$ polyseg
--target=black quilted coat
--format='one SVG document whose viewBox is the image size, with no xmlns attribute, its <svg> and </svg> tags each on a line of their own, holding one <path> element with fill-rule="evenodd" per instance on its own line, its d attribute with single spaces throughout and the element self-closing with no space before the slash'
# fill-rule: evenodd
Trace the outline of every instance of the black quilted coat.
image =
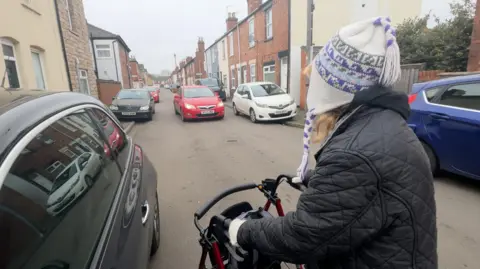
<svg viewBox="0 0 480 269">
<path fill-rule="evenodd" d="M 314 264 L 322 269 L 338 268 L 347 269 L 393 268 L 404 269 L 437 269 L 437 244 L 436 211 L 433 181 L 427 157 L 418 139 L 405 122 L 410 112 L 406 96 L 380 87 L 375 87 L 356 94 L 354 100 L 343 117 L 347 117 L 315 156 L 317 163 L 309 180 L 307 190 L 301 194 L 295 212 L 290 212 L 284 217 L 247 221 L 240 227 L 237 238 L 239 244 L 244 247 L 252 247 L 265 254 L 286 262 L 306 264 Z"/>
</svg>

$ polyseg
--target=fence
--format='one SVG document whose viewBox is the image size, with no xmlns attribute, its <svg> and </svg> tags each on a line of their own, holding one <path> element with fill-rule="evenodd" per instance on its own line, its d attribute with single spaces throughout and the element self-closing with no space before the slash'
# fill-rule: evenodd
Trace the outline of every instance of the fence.
<svg viewBox="0 0 480 269">
<path fill-rule="evenodd" d="M 395 90 L 401 91 L 406 93 L 409 94 L 411 90 L 413 84 L 418 82 L 419 78 L 419 74 L 424 68 L 425 64 L 421 63 L 417 64 L 405 64 L 401 66 L 401 77 L 394 87 Z"/>
<path fill-rule="evenodd" d="M 108 80 L 103 80 L 97 79 L 98 96 L 100 101 L 107 105 L 110 105 L 112 101 L 112 98 L 120 91 L 121 87 L 121 83 L 116 81 Z"/>
</svg>

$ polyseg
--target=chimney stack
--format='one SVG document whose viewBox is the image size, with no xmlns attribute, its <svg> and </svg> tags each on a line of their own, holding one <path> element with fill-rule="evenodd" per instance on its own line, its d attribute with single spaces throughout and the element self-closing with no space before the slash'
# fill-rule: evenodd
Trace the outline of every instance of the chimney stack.
<svg viewBox="0 0 480 269">
<path fill-rule="evenodd" d="M 262 2 L 262 0 L 247 0 L 248 10 L 248 14 L 250 14 L 255 10 L 260 7 L 260 6 Z"/>
<path fill-rule="evenodd" d="M 227 31 L 229 31 L 234 28 L 237 24 L 238 22 L 238 18 L 236 18 L 235 12 L 228 13 L 228 18 L 226 20 Z"/>
</svg>

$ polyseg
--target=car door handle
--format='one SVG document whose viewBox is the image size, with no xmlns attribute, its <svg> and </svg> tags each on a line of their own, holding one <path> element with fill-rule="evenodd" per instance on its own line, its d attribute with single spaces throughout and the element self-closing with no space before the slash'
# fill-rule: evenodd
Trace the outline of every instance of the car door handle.
<svg viewBox="0 0 480 269">
<path fill-rule="evenodd" d="M 448 115 L 440 113 L 432 113 L 431 115 L 432 117 L 437 119 L 446 120 L 450 119 L 450 117 Z"/>
<path fill-rule="evenodd" d="M 149 215 L 149 206 L 148 201 L 146 201 L 142 204 L 141 209 L 142 207 L 142 224 L 145 225 L 148 219 Z"/>
</svg>

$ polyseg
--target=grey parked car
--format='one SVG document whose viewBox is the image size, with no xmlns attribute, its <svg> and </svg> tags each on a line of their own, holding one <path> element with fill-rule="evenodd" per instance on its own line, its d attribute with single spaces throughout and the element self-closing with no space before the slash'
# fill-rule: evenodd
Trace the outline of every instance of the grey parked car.
<svg viewBox="0 0 480 269">
<path fill-rule="evenodd" d="M 119 119 L 143 119 L 152 120 L 153 116 L 155 113 L 155 105 L 153 97 L 149 93 L 148 91 L 140 89 L 121 89 L 117 95 L 113 97 L 112 104 L 110 105 L 110 109 L 115 115 Z"/>
<path fill-rule="evenodd" d="M 15 91 L 11 93 L 0 91 L 0 250 L 0 268 L 74 269 L 78 268 L 119 269 L 148 269 L 150 256 L 157 252 L 160 242 L 159 208 L 157 190 L 157 174 L 142 147 L 136 144 L 123 129 L 111 111 L 97 99 L 80 93 L 65 92 L 49 93 L 34 91 Z M 111 141 L 110 136 L 105 127 L 106 123 L 114 127 L 115 143 Z M 59 205 L 52 209 L 52 200 Z M 85 176 L 81 176 L 82 170 L 88 170 Z"/>
</svg>

